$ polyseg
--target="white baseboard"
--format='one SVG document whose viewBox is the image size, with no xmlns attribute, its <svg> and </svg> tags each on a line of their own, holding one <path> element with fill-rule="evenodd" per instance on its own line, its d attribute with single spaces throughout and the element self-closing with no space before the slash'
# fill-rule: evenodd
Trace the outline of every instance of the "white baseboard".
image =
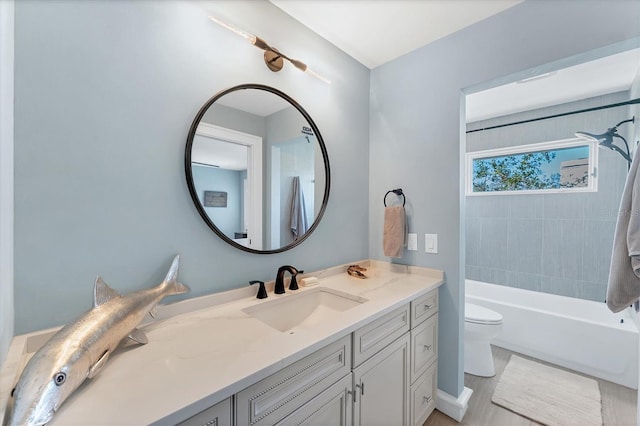
<svg viewBox="0 0 640 426">
<path fill-rule="evenodd" d="M 470 388 L 465 387 L 461 393 L 457 398 L 439 389 L 437 391 L 436 408 L 441 412 L 450 417 L 458 422 L 462 421 L 468 407 L 468 402 L 473 392 Z"/>
</svg>

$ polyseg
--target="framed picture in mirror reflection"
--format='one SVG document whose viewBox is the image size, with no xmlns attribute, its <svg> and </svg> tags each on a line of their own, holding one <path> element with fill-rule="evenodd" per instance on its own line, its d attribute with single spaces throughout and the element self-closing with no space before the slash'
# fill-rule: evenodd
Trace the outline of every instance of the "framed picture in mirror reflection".
<svg viewBox="0 0 640 426">
<path fill-rule="evenodd" d="M 227 192 L 221 191 L 204 191 L 204 207 L 218 207 L 227 208 Z"/>
</svg>

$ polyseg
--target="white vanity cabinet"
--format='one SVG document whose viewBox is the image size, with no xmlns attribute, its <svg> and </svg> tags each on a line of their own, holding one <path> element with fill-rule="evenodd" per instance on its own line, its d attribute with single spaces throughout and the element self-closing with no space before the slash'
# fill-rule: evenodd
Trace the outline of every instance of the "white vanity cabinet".
<svg viewBox="0 0 640 426">
<path fill-rule="evenodd" d="M 436 289 L 368 323 L 351 333 L 237 393 L 234 402 L 234 424 L 239 426 L 252 425 L 336 425 L 340 426 L 399 425 L 421 425 L 435 407 L 437 351 L 437 293 Z M 195 424 L 192 419 L 203 420 L 199 424 L 214 425 L 227 423 L 206 423 L 212 421 L 206 414 L 211 408 L 184 423 Z"/>
<path fill-rule="evenodd" d="M 437 387 L 437 350 L 438 342 L 437 338 L 438 320 L 438 291 L 434 290 L 411 302 L 411 365 L 410 412 L 411 420 L 409 424 L 416 426 L 421 426 L 435 408 Z"/>
</svg>

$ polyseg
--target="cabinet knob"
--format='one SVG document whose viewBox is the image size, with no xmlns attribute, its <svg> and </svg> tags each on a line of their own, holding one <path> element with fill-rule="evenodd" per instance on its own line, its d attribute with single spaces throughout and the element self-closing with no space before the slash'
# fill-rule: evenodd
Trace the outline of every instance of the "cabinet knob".
<svg viewBox="0 0 640 426">
<path fill-rule="evenodd" d="M 432 346 L 433 345 L 422 345 L 424 346 L 424 350 L 431 350 Z"/>
<path fill-rule="evenodd" d="M 432 304 L 425 304 L 424 307 L 425 310 L 427 310 L 431 309 L 434 305 Z"/>
<path fill-rule="evenodd" d="M 432 398 L 431 396 L 427 397 L 425 397 L 427 396 L 423 397 L 423 404 L 429 403 L 430 402 Z"/>
</svg>

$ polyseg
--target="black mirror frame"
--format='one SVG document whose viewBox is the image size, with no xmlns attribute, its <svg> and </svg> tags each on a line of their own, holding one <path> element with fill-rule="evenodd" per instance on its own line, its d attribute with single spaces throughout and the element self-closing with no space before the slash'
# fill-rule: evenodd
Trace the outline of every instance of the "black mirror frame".
<svg viewBox="0 0 640 426">
<path fill-rule="evenodd" d="M 260 84 L 242 84 L 221 91 L 208 100 L 198 112 L 192 124 L 188 134 L 185 150 L 185 168 L 187 184 L 192 200 L 198 212 L 207 225 L 224 241 L 234 247 L 249 253 L 262 254 L 272 254 L 284 252 L 298 246 L 310 236 L 319 224 L 327 207 L 330 189 L 330 168 L 327 150 L 323 139 L 317 126 L 305 109 L 301 107 L 299 103 L 283 92 L 272 87 Z M 225 235 L 212 221 L 201 204 L 196 191 L 192 171 L 191 153 L 197 128 L 202 118 L 210 106 L 223 96 L 232 92 L 247 89 L 253 89 L 262 90 L 277 95 L 295 107 L 309 123 L 320 146 L 324 163 L 326 183 L 321 207 L 311 226 L 302 237 L 289 244 L 276 249 L 266 250 L 258 250 L 240 245 Z"/>
</svg>

